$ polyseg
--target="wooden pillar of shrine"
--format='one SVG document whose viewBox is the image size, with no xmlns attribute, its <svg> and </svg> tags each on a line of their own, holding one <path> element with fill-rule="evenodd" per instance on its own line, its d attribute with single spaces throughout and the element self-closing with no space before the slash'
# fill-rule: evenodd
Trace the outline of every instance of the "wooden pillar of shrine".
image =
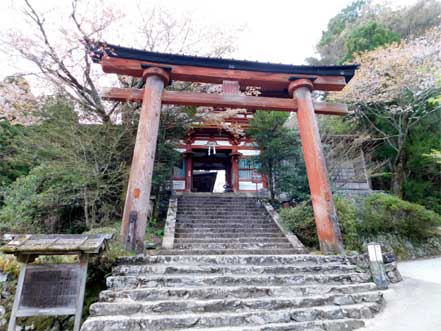
<svg viewBox="0 0 441 331">
<path fill-rule="evenodd" d="M 183 153 L 185 165 L 185 192 L 191 192 L 192 188 L 192 183 L 193 165 L 192 158 L 193 152 L 190 150 Z"/>
<path fill-rule="evenodd" d="M 320 246 L 322 252 L 328 254 L 335 254 L 344 253 L 344 249 L 331 189 L 323 151 L 316 117 L 312 100 L 311 93 L 313 86 L 312 82 L 307 79 L 298 79 L 291 82 L 289 86 L 289 92 L 296 100 L 298 107 L 297 114 L 298 124 L 303 150 L 315 219 Z"/>
<path fill-rule="evenodd" d="M 225 172 L 225 180 L 226 184 L 232 187 L 232 162 L 226 162 L 225 167 L 226 171 Z"/>
<path fill-rule="evenodd" d="M 238 164 L 241 153 L 240 153 L 236 151 L 236 152 L 231 153 L 231 178 L 232 182 L 233 192 L 239 192 L 239 164 Z"/>
<path fill-rule="evenodd" d="M 160 119 L 161 105 L 161 100 L 164 87 L 169 81 L 169 74 L 163 69 L 156 67 L 151 67 L 143 70 L 143 77 L 146 83 L 144 88 L 142 105 L 141 109 L 135 145 L 131 167 L 122 223 L 121 237 L 124 247 L 129 250 L 134 250 L 138 253 L 144 253 L 144 240 L 148 217 L 151 209 L 150 202 L 150 197 L 155 156 Z"/>
</svg>

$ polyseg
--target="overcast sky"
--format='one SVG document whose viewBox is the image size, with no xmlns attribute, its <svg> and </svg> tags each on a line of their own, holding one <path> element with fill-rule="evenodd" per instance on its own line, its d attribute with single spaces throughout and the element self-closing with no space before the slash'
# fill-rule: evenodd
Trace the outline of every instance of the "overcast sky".
<svg viewBox="0 0 441 331">
<path fill-rule="evenodd" d="M 143 0 L 147 3 L 166 5 L 173 13 L 189 12 L 198 20 L 206 24 L 226 25 L 226 27 L 237 26 L 244 27 L 243 32 L 239 35 L 238 50 L 232 55 L 236 58 L 243 59 L 298 64 L 303 64 L 305 58 L 314 55 L 314 46 L 318 41 L 330 18 L 334 16 L 352 0 L 275 0 L 271 1 L 225 0 L 219 1 L 197 0 L 169 0 L 165 1 Z M 0 30 L 8 29 L 21 26 L 17 17 L 16 11 L 21 7 L 21 0 L 0 0 Z M 0 54 L 0 78 L 21 70 L 26 71 L 25 64 L 15 61 L 7 61 L 5 54 Z M 31 0 L 32 3 L 48 8 L 55 5 L 63 5 L 70 6 L 70 0 Z M 136 10 L 135 0 L 115 1 L 125 12 Z M 394 4 L 404 5 L 414 3 L 416 0 L 395 0 L 390 2 Z M 60 20 L 59 24 L 62 25 L 64 21 Z M 113 40 L 107 40 L 110 44 Z"/>
</svg>

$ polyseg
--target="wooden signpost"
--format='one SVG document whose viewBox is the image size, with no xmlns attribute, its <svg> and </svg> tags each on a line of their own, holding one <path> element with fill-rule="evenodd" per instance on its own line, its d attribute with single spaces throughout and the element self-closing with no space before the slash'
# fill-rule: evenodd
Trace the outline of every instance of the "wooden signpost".
<svg viewBox="0 0 441 331">
<path fill-rule="evenodd" d="M 21 265 L 14 303 L 7 331 L 15 331 L 17 318 L 35 316 L 48 316 L 75 315 L 74 331 L 80 330 L 82 312 L 87 275 L 87 271 L 89 256 L 101 253 L 105 249 L 107 240 L 111 238 L 111 235 L 23 235 L 15 238 L 2 248 L 3 253 L 15 254 Z M 41 255 L 77 255 L 79 263 L 55 264 L 34 264 L 35 259 Z"/>
<path fill-rule="evenodd" d="M 256 185 L 256 192 L 260 191 L 258 189 L 258 185 L 261 181 L 261 176 L 258 172 L 254 170 L 251 177 L 252 183 L 255 183 Z"/>
</svg>

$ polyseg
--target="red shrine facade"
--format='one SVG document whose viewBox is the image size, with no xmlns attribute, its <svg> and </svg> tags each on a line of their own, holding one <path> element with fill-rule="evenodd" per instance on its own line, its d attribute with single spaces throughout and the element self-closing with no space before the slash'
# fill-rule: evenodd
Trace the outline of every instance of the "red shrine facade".
<svg viewBox="0 0 441 331">
<path fill-rule="evenodd" d="M 202 125 L 189 131 L 186 138 L 177 149 L 181 154 L 181 162 L 174 168 L 173 179 L 173 189 L 179 192 L 255 192 L 267 188 L 267 180 L 257 172 L 256 156 L 261 152 L 254 142 L 247 136 L 238 137 L 228 131 L 215 126 Z M 224 120 L 225 125 L 237 125 L 244 131 L 248 128 L 249 122 L 254 116 L 255 111 L 247 110 L 246 112 L 235 114 L 231 117 Z"/>
</svg>

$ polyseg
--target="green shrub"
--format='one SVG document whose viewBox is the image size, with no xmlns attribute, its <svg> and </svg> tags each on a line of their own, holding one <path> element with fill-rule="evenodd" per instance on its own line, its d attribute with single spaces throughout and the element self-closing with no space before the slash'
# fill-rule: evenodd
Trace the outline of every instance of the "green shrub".
<svg viewBox="0 0 441 331">
<path fill-rule="evenodd" d="M 0 210 L 0 232 L 40 232 L 41 228 L 37 222 L 40 217 L 39 213 L 40 199 L 37 192 L 42 182 L 42 177 L 35 173 L 33 173 L 26 176 L 18 178 L 10 187 L 5 190 L 5 195 L 4 206 Z"/>
<path fill-rule="evenodd" d="M 1 193 L 3 188 L 11 184 L 17 178 L 23 175 L 27 174 L 28 170 L 27 166 L 19 161 L 13 160 L 13 157 L 16 153 L 16 149 L 14 145 L 15 138 L 27 129 L 19 125 L 13 125 L 5 120 L 0 120 L 0 207 L 2 203 Z"/>
<path fill-rule="evenodd" d="M 92 258 L 89 262 L 88 275 L 83 312 L 83 316 L 87 317 L 89 313 L 89 308 L 91 304 L 98 301 L 99 293 L 107 288 L 106 283 L 106 279 L 111 273 L 112 268 L 114 264 L 119 257 L 133 255 L 133 253 L 126 251 L 123 247 L 120 241 L 120 222 L 118 222 L 105 227 L 95 228 L 83 233 L 86 234 L 112 234 L 113 238 L 108 242 L 108 246 L 105 252 L 98 256 Z"/>
<path fill-rule="evenodd" d="M 295 233 L 303 244 L 308 247 L 315 248 L 319 248 L 319 245 L 313 211 L 310 201 L 306 201 L 292 208 L 288 208 L 280 210 L 280 215 L 283 221 L 293 233 Z M 347 250 L 359 250 L 361 243 L 359 239 L 357 231 L 357 216 L 356 209 L 350 201 L 340 196 L 335 196 L 335 204 L 344 243 Z"/>
<path fill-rule="evenodd" d="M 0 232 L 9 231 L 23 233 L 27 232 L 36 233 L 40 232 L 55 233 L 61 232 L 76 233 L 81 232 L 85 227 L 84 221 L 77 216 L 84 203 L 78 198 L 86 185 L 81 169 L 75 168 L 65 168 L 51 164 L 42 164 L 32 169 L 28 175 L 19 178 L 5 190 L 3 208 L 0 209 Z"/>
<path fill-rule="evenodd" d="M 345 248 L 348 250 L 360 250 L 361 246 L 361 241 L 358 234 L 358 228 L 357 211 L 353 203 L 349 200 L 343 197 L 339 196 L 335 196 L 334 199 L 336 209 Z"/>
<path fill-rule="evenodd" d="M 8 273 L 12 274 L 15 278 L 17 278 L 20 270 L 20 268 L 19 264 L 14 256 L 8 255 L 0 254 L 0 270 L 4 273 Z"/>
<path fill-rule="evenodd" d="M 318 248 L 319 246 L 315 224 L 314 220 L 313 211 L 310 201 L 306 201 L 301 203 L 294 207 L 282 209 L 280 211 L 280 215 L 284 223 L 299 239 L 305 246 L 310 247 Z"/>
<path fill-rule="evenodd" d="M 392 234 L 415 241 L 421 241 L 426 240 L 436 234 L 436 228 L 441 225 L 441 216 L 434 212 L 420 205 L 408 202 L 392 195 L 379 193 L 381 194 L 373 194 L 366 198 L 360 216 L 359 233 L 364 237 L 369 237 L 384 234 Z"/>
</svg>

